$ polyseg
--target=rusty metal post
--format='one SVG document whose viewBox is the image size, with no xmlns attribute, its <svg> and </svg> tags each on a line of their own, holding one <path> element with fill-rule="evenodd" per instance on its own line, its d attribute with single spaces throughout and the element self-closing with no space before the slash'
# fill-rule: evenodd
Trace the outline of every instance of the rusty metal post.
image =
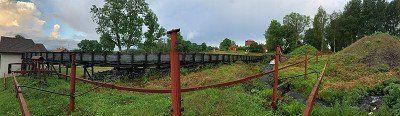
<svg viewBox="0 0 400 116">
<path fill-rule="evenodd" d="M 181 95 L 180 76 L 180 68 L 179 53 L 178 48 L 177 33 L 181 30 L 179 29 L 174 29 L 166 33 L 170 34 L 171 41 L 170 48 L 170 63 L 171 77 L 172 95 L 172 115 L 175 116 L 181 116 Z"/>
<path fill-rule="evenodd" d="M 271 105 L 273 110 L 276 110 L 277 108 L 277 96 L 278 80 L 279 73 L 278 71 L 280 55 L 280 47 L 277 47 L 276 50 L 275 54 L 274 67 L 274 75 L 273 73 L 274 77 L 273 90 L 272 97 L 272 101 Z"/>
<path fill-rule="evenodd" d="M 328 64 L 328 62 L 326 62 L 323 69 L 322 68 L 322 72 L 320 74 L 319 78 L 317 80 L 316 84 L 314 85 L 312 90 L 306 102 L 306 108 L 304 110 L 302 115 L 305 116 L 310 116 L 312 112 L 315 101 L 318 94 L 319 87 L 323 78 L 323 77 L 325 73 L 326 68 Z"/>
<path fill-rule="evenodd" d="M 308 66 L 307 68 L 308 62 L 308 48 L 306 49 L 305 58 L 304 71 L 304 78 L 307 78 L 307 70 Z"/>
<path fill-rule="evenodd" d="M 70 91 L 69 106 L 69 110 L 68 114 L 70 114 L 74 111 L 75 107 L 75 87 L 76 71 L 76 54 L 71 54 L 71 64 L 70 79 Z"/>
</svg>

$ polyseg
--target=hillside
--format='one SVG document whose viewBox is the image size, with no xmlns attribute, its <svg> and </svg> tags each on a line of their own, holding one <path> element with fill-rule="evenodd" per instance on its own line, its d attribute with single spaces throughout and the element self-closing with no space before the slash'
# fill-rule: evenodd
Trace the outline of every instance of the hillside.
<svg viewBox="0 0 400 116">
<path fill-rule="evenodd" d="M 335 60 L 341 59 L 341 61 L 346 61 L 346 63 L 363 63 L 368 65 L 369 66 L 384 65 L 382 64 L 387 65 L 391 67 L 392 68 L 394 68 L 400 65 L 400 42 L 398 38 L 387 34 L 379 33 L 381 34 L 376 34 L 369 36 L 364 37 L 356 42 L 352 44 L 336 54 L 334 57 Z"/>
</svg>

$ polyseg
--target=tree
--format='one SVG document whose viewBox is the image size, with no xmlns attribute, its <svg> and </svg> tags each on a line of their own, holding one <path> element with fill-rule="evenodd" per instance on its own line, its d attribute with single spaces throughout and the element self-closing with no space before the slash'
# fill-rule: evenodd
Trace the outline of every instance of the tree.
<svg viewBox="0 0 400 116">
<path fill-rule="evenodd" d="M 14 38 L 21 39 L 25 39 L 25 37 L 19 34 L 18 34 L 14 36 L 16 37 Z"/>
<path fill-rule="evenodd" d="M 166 35 L 166 30 L 163 28 L 157 23 L 158 19 L 156 15 L 153 12 L 149 11 L 146 15 L 145 17 L 144 24 L 147 25 L 148 30 L 144 34 L 144 35 L 146 38 L 141 49 L 144 49 L 144 51 L 153 52 L 159 51 L 157 49 L 157 47 L 161 47 L 160 46 L 156 44 L 163 44 L 161 37 Z"/>
<path fill-rule="evenodd" d="M 142 27 L 144 23 L 143 18 L 150 10 L 147 3 L 143 0 L 105 0 L 105 4 L 102 8 L 94 5 L 92 6 L 91 10 L 93 21 L 99 25 L 96 30 L 99 34 L 103 34 L 108 33 L 112 38 L 119 51 L 122 51 L 122 46 L 125 46 L 129 50 L 131 46 L 137 45 L 140 43 L 142 36 Z"/>
<path fill-rule="evenodd" d="M 385 11 L 387 4 L 388 3 L 384 0 L 363 0 L 362 7 L 362 19 L 364 23 L 362 30 L 364 35 L 369 35 L 374 33 L 378 31 L 382 32 L 386 31 L 384 29 L 385 15 Z"/>
<path fill-rule="evenodd" d="M 258 53 L 263 53 L 264 52 L 263 47 L 262 45 L 257 43 L 258 42 L 253 42 L 249 47 L 249 49 L 248 47 L 249 52 Z"/>
<path fill-rule="evenodd" d="M 267 30 L 265 31 L 264 36 L 266 40 L 266 45 L 269 51 L 270 50 L 275 50 L 277 46 L 283 46 L 283 38 L 282 36 L 283 32 L 283 28 L 280 23 L 276 20 L 272 20 Z"/>
<path fill-rule="evenodd" d="M 307 29 L 305 32 L 304 42 L 307 44 L 308 44 L 318 49 L 320 49 L 321 45 L 321 42 L 317 35 L 316 30 L 315 28 L 309 28 L 311 29 Z"/>
<path fill-rule="evenodd" d="M 81 40 L 80 44 L 79 42 L 78 44 L 79 50 L 82 52 L 101 52 L 102 50 L 102 45 L 100 43 L 99 44 L 97 40 L 88 40 L 84 39 L 86 40 Z"/>
<path fill-rule="evenodd" d="M 394 0 L 390 2 L 386 8 L 385 14 L 386 18 L 385 25 L 385 30 L 389 32 L 390 34 L 400 36 L 400 0 Z"/>
<path fill-rule="evenodd" d="M 114 41 L 113 41 L 111 36 L 107 33 L 103 33 L 105 34 L 101 35 L 100 39 L 100 43 L 103 50 L 103 51 L 107 52 L 111 52 L 114 51 L 115 45 Z"/>
<path fill-rule="evenodd" d="M 228 50 L 231 45 L 235 45 L 235 42 L 227 38 L 225 38 L 220 44 L 219 48 L 221 49 L 219 50 L 224 50 L 224 51 Z"/>
<path fill-rule="evenodd" d="M 337 50 L 341 50 L 342 47 L 346 45 L 346 44 L 342 42 L 347 42 L 343 40 L 346 37 L 343 37 L 342 30 L 342 26 L 340 25 L 342 14 L 339 12 L 333 12 L 329 17 L 329 23 L 326 28 L 326 30 L 327 36 L 326 34 L 327 41 L 329 45 L 329 47 L 330 45 L 332 50 L 333 48 L 333 52 L 336 52 Z"/>
<path fill-rule="evenodd" d="M 326 11 L 321 7 L 318 8 L 318 13 L 315 15 L 313 23 L 313 28 L 315 38 L 314 42 L 310 42 L 316 44 L 314 47 L 320 50 L 327 50 L 328 48 L 326 41 L 326 33 L 325 31 L 327 23 L 328 17 Z"/>
<path fill-rule="evenodd" d="M 284 31 L 284 37 L 287 43 L 286 49 L 286 50 L 284 51 L 289 52 L 295 48 L 300 46 L 301 44 L 301 40 L 303 37 L 302 33 L 304 32 L 305 28 L 309 26 L 311 20 L 309 16 L 298 14 L 300 13 L 293 13 L 293 12 L 284 17 L 283 21 L 284 27 L 283 25 Z"/>
</svg>

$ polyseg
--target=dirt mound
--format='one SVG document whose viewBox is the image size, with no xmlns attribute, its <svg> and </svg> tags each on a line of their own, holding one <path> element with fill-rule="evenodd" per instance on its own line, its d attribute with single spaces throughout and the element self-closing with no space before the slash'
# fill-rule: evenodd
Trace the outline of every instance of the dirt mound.
<svg viewBox="0 0 400 116">
<path fill-rule="evenodd" d="M 344 49 L 337 54 L 336 57 L 340 57 L 340 59 L 349 59 L 353 61 L 351 62 L 362 63 L 366 64 L 369 66 L 373 66 L 380 65 L 384 64 L 389 66 L 392 68 L 399 66 L 400 66 L 400 43 L 399 39 L 393 36 L 391 36 L 387 34 L 379 33 L 381 34 L 376 34 L 369 36 L 367 36 L 361 39 L 349 46 Z"/>
<path fill-rule="evenodd" d="M 389 46 L 385 46 L 382 48 L 377 49 L 371 52 L 359 61 L 361 62 L 368 65 L 369 66 L 375 66 L 383 64 L 390 66 L 390 68 L 394 68 L 398 66 L 400 66 L 400 48 L 399 46 L 395 46 L 391 45 Z"/>
</svg>

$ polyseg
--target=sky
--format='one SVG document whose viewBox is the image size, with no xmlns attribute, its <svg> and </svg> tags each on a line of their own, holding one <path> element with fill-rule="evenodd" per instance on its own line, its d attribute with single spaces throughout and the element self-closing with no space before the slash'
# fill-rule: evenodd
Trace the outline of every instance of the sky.
<svg viewBox="0 0 400 116">
<path fill-rule="evenodd" d="M 275 19 L 281 22 L 284 16 L 292 12 L 296 12 L 313 17 L 317 12 L 318 7 L 321 6 L 329 13 L 342 10 L 348 0 L 146 0 L 150 7 L 157 15 L 159 20 L 159 24 L 168 30 L 176 28 L 180 28 L 184 38 L 193 42 L 198 43 L 204 42 L 212 46 L 218 46 L 221 41 L 225 38 L 229 38 L 235 41 L 239 45 L 243 47 L 245 40 L 251 39 L 261 43 L 265 43 L 264 32 L 268 27 L 271 20 Z M 49 51 L 50 50 L 61 47 L 72 49 L 77 48 L 77 43 L 84 39 L 99 40 L 99 36 L 95 30 L 97 24 L 92 21 L 90 9 L 93 5 L 100 6 L 104 5 L 103 0 L 0 0 L 0 36 L 12 36 L 19 34 L 33 40 L 38 43 L 43 43 Z"/>
</svg>

